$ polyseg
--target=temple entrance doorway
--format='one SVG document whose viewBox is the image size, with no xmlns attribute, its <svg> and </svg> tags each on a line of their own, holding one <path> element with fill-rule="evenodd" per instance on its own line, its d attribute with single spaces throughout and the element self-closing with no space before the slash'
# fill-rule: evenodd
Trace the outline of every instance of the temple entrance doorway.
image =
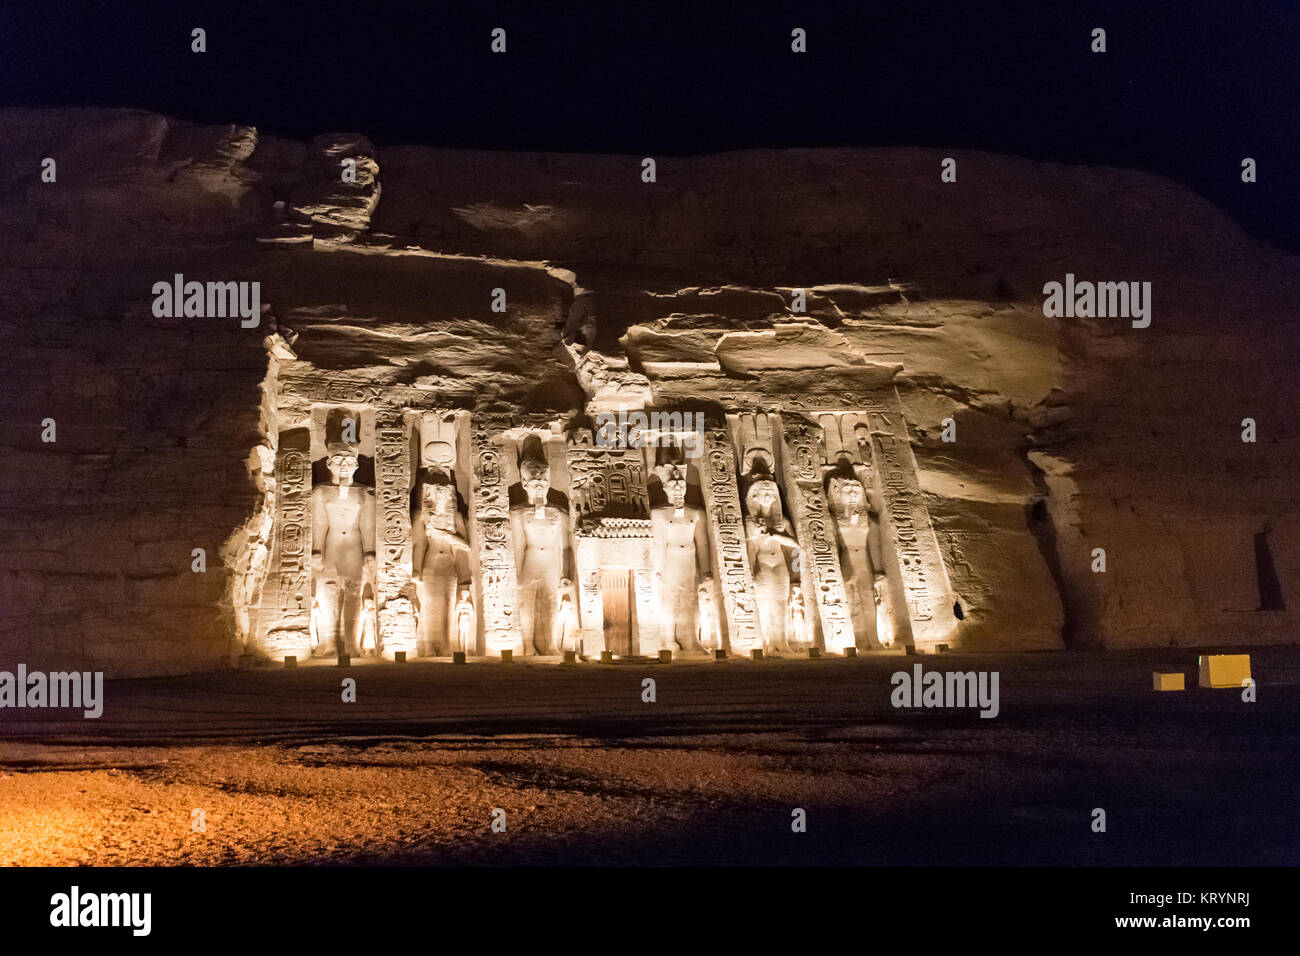
<svg viewBox="0 0 1300 956">
<path fill-rule="evenodd" d="M 605 648 L 616 655 L 630 656 L 633 652 L 631 608 L 635 605 L 631 593 L 631 575 L 627 569 L 602 569 L 600 573 L 601 595 Z"/>
</svg>

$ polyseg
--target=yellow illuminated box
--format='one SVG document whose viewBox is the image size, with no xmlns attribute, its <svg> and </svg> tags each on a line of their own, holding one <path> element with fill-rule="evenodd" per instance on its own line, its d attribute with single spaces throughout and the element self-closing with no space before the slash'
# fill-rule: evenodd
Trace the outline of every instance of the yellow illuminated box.
<svg viewBox="0 0 1300 956">
<path fill-rule="evenodd" d="M 1169 673 L 1153 672 L 1153 690 L 1158 691 L 1181 691 L 1185 689 L 1185 676 L 1183 672 Z"/>
<path fill-rule="evenodd" d="M 1198 682 L 1200 687 L 1223 688 L 1240 688 L 1251 676 L 1249 655 L 1202 655 L 1198 658 L 1199 664 L 1199 675 Z"/>
</svg>

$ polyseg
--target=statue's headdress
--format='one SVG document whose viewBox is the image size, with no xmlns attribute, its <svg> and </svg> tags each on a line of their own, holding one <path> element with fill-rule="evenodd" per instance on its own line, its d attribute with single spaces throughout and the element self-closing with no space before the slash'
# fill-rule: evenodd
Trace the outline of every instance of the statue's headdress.
<svg viewBox="0 0 1300 956">
<path fill-rule="evenodd" d="M 432 440 L 424 443 L 422 450 L 423 463 L 427 466 L 444 469 L 449 469 L 455 460 L 455 450 L 451 443 L 439 440 Z"/>
<path fill-rule="evenodd" d="M 522 445 L 519 463 L 519 471 L 522 479 L 526 480 L 545 477 L 549 477 L 549 465 L 541 439 L 534 433 L 526 436 Z"/>
<path fill-rule="evenodd" d="M 864 496 L 862 506 L 870 510 L 870 502 L 866 495 L 866 488 L 848 460 L 842 459 L 828 474 L 826 479 L 827 495 L 832 510 L 838 512 L 843 508 L 842 501 L 842 491 L 845 485 L 850 483 L 857 484 L 863 488 Z"/>
<path fill-rule="evenodd" d="M 743 458 L 743 472 L 756 480 L 765 479 L 770 479 L 774 480 L 773 467 L 774 462 L 772 454 L 768 449 L 760 446 L 752 446 L 745 451 Z"/>
<path fill-rule="evenodd" d="M 330 410 L 325 421 L 325 446 L 330 455 L 343 454 L 357 455 L 360 447 L 359 439 L 360 417 L 350 409 L 338 407 Z"/>
</svg>

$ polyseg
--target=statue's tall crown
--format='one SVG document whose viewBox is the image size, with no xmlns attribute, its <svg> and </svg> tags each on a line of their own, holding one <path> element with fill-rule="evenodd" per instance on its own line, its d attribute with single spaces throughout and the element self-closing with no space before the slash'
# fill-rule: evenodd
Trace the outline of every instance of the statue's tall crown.
<svg viewBox="0 0 1300 956">
<path fill-rule="evenodd" d="M 523 441 L 519 462 L 520 475 L 525 479 L 544 477 L 549 474 L 549 465 L 540 436 L 529 434 Z"/>
</svg>

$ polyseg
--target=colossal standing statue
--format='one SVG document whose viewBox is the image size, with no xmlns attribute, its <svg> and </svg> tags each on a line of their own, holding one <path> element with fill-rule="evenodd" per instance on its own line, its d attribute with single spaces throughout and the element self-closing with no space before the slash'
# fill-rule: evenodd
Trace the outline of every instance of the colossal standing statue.
<svg viewBox="0 0 1300 956">
<path fill-rule="evenodd" d="M 663 648 L 690 653 L 702 653 L 704 649 L 699 642 L 699 591 L 701 579 L 711 581 L 708 558 L 707 524 L 704 509 L 686 504 L 687 483 L 684 467 L 672 464 L 665 469 L 663 485 L 669 503 L 651 510 L 651 527 L 654 543 L 653 562 L 662 613 L 660 635 Z"/>
<path fill-rule="evenodd" d="M 318 654 L 345 653 L 359 656 L 356 640 L 363 584 L 374 586 L 376 569 L 374 519 L 375 497 L 372 489 L 353 485 L 352 481 L 358 465 L 357 446 L 337 441 L 327 446 L 330 483 L 315 486 L 312 492 L 312 565 L 316 615 L 315 626 Z"/>
<path fill-rule="evenodd" d="M 765 644 L 774 651 L 787 651 L 791 649 L 788 625 L 791 579 L 789 561 L 799 548 L 789 521 L 784 517 L 779 488 L 772 476 L 770 459 L 759 453 L 748 453 L 750 484 L 745 497 L 747 512 L 745 524 L 756 594 L 758 617 Z"/>
<path fill-rule="evenodd" d="M 540 438 L 530 434 L 524 441 L 519 469 L 527 503 L 511 507 L 510 516 L 517 566 L 519 623 L 525 647 L 539 654 L 557 654 L 555 627 L 562 582 L 574 579 L 568 510 L 548 502 L 550 487 L 550 470 Z"/>
<path fill-rule="evenodd" d="M 828 497 L 836 527 L 842 571 L 857 643 L 859 647 L 872 647 L 880 643 L 877 625 L 877 615 L 884 584 L 878 522 L 863 484 L 849 467 L 845 466 L 831 474 L 828 483 Z"/>
<path fill-rule="evenodd" d="M 412 578 L 416 584 L 418 603 L 418 651 L 421 656 L 447 656 L 451 651 L 454 606 L 458 587 L 468 587 L 470 579 L 469 545 L 463 520 L 457 507 L 455 487 L 444 473 L 437 472 L 421 488 L 421 504 L 412 528 Z"/>
</svg>

